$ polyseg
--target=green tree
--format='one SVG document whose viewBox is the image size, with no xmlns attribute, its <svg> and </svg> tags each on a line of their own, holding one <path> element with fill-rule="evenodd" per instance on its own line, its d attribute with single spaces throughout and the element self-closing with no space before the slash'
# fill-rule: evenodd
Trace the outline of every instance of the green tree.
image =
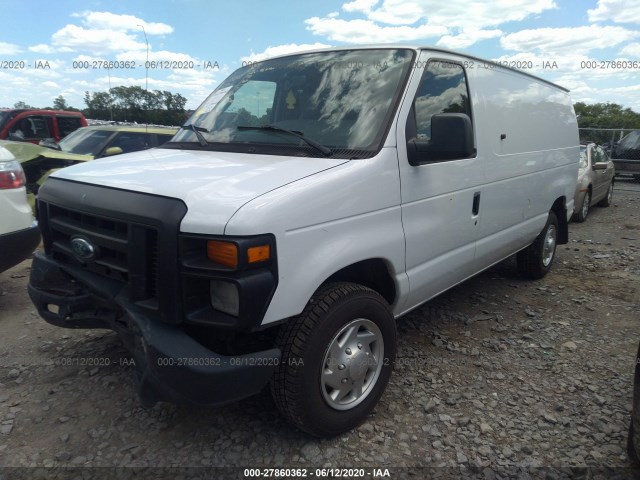
<svg viewBox="0 0 640 480">
<path fill-rule="evenodd" d="M 34 107 L 28 104 L 23 101 L 19 101 L 14 104 L 14 108 L 19 109 L 33 109 Z"/>
<path fill-rule="evenodd" d="M 640 128 L 640 115 L 629 108 L 625 108 L 619 104 L 611 103 L 606 103 L 586 104 L 582 102 L 577 102 L 574 106 L 578 121 L 579 127 L 584 128 L 631 128 L 633 129 Z"/>
<path fill-rule="evenodd" d="M 108 92 L 85 92 L 84 101 L 87 107 L 84 115 L 94 119 L 125 121 L 134 121 L 140 123 L 151 123 L 165 125 L 183 125 L 185 118 L 185 107 L 187 99 L 178 93 L 157 90 L 147 91 L 139 86 L 119 86 L 111 88 Z"/>
<path fill-rule="evenodd" d="M 69 105 L 67 103 L 65 99 L 62 95 L 60 95 L 54 99 L 53 104 L 53 109 L 58 110 L 67 110 L 69 109 Z"/>
<path fill-rule="evenodd" d="M 573 105 L 578 119 L 578 127 L 585 130 L 580 130 L 580 137 L 581 141 L 594 141 L 598 143 L 613 142 L 617 141 L 621 137 L 623 129 L 640 129 L 640 115 L 629 108 L 625 108 L 619 104 L 611 103 L 606 103 L 586 104 L 583 102 L 578 102 Z M 619 129 L 619 131 L 605 130 L 603 129 Z"/>
</svg>

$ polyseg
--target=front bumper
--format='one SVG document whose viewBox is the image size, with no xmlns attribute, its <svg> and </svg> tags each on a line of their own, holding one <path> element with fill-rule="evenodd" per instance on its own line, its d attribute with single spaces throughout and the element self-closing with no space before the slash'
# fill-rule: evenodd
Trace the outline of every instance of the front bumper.
<svg viewBox="0 0 640 480">
<path fill-rule="evenodd" d="M 36 223 L 29 228 L 5 234 L 0 236 L 0 272 L 4 271 L 16 265 L 29 256 L 37 247 L 40 242 L 40 232 Z"/>
<path fill-rule="evenodd" d="M 280 350 L 276 348 L 238 356 L 220 355 L 206 348 L 184 332 L 179 325 L 168 324 L 149 317 L 144 310 L 128 301 L 126 288 L 119 288 L 92 273 L 70 266 L 60 264 L 53 259 L 42 254 L 36 254 L 32 265 L 29 294 L 40 315 L 48 322 L 54 325 L 69 328 L 108 328 L 117 332 L 132 355 L 136 366 L 136 382 L 140 396 L 145 403 L 152 404 L 159 400 L 200 405 L 221 405 L 257 394 L 268 383 L 280 359 Z"/>
</svg>

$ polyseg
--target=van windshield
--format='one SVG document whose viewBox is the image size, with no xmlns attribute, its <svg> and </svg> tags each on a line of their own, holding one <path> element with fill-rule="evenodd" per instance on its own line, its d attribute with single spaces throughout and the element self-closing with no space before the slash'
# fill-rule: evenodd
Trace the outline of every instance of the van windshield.
<svg viewBox="0 0 640 480">
<path fill-rule="evenodd" d="M 362 158 L 374 155 L 379 150 L 409 72 L 414 53 L 404 49 L 374 49 L 337 51 L 303 54 L 263 61 L 237 70 L 210 95 L 185 124 L 189 128 L 184 128 L 164 147 L 169 148 L 190 148 L 271 154 L 313 156 L 329 155 L 334 158 Z"/>
</svg>

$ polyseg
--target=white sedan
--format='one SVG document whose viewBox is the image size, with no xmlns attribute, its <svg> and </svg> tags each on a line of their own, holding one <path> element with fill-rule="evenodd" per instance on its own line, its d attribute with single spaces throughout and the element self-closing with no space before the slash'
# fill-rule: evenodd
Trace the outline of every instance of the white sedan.
<svg viewBox="0 0 640 480">
<path fill-rule="evenodd" d="M 0 272 L 12 267 L 28 257 L 35 249 L 40 241 L 40 233 L 27 200 L 25 185 L 26 181 L 22 168 L 9 151 L 0 146 Z"/>
</svg>

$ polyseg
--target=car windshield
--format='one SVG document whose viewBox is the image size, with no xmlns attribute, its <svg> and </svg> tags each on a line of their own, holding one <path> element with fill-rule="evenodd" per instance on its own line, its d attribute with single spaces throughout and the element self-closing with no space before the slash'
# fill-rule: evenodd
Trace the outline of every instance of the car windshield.
<svg viewBox="0 0 640 480">
<path fill-rule="evenodd" d="M 96 156 L 102 149 L 109 138 L 113 135 L 114 131 L 104 130 L 99 130 L 86 128 L 82 128 L 73 132 L 59 142 L 59 146 L 61 150 L 67 153 L 90 155 Z"/>
<path fill-rule="evenodd" d="M 268 60 L 237 70 L 210 95 L 185 124 L 190 128 L 184 128 L 165 146 L 176 149 L 176 143 L 180 143 L 180 148 L 201 148 L 230 151 L 250 151 L 255 153 L 290 154 L 311 156 L 358 157 L 371 156 L 379 149 L 410 68 L 414 53 L 410 50 L 377 49 L 337 51 L 303 54 Z M 307 140 L 331 149 L 331 153 L 313 147 Z M 295 153 L 286 151 L 294 148 Z"/>
<path fill-rule="evenodd" d="M 633 131 L 627 135 L 619 142 L 618 147 L 622 149 L 633 149 L 640 148 L 640 131 Z"/>
</svg>

